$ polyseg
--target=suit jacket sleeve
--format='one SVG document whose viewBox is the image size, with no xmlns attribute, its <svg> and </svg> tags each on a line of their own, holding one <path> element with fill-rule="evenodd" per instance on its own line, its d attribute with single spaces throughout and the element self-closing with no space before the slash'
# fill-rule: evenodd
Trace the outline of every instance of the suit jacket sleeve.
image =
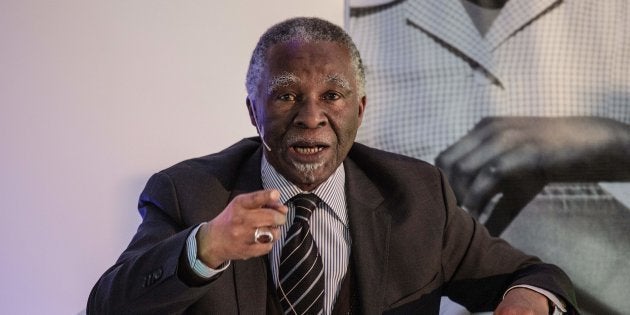
<svg viewBox="0 0 630 315">
<path fill-rule="evenodd" d="M 194 227 L 217 216 L 235 195 L 260 189 L 260 142 L 245 139 L 220 152 L 179 163 L 152 176 L 141 194 L 138 209 L 143 219 L 130 244 L 114 265 L 105 272 L 93 288 L 88 300 L 87 313 L 92 314 L 168 314 L 195 313 L 232 314 L 242 310 L 246 313 L 257 313 L 265 307 L 266 289 L 266 280 L 264 259 L 259 257 L 243 261 L 235 261 L 224 271 L 209 281 L 196 281 L 185 258 L 186 240 Z M 265 288 L 244 299 L 241 295 L 251 286 Z M 244 290 L 238 290 L 236 284 L 240 281 Z"/>
<path fill-rule="evenodd" d="M 455 197 L 443 174 L 440 172 L 443 193 L 447 216 L 444 238 L 444 249 L 442 258 L 444 271 L 448 283 L 445 287 L 445 295 L 467 307 L 472 311 L 491 310 L 499 303 L 506 288 L 520 284 L 527 284 L 548 290 L 564 300 L 569 306 L 569 313 L 577 312 L 576 303 L 573 287 L 569 278 L 563 271 L 554 265 L 543 263 L 537 258 L 527 255 L 516 249 L 500 238 L 491 237 L 484 227 L 456 205 Z"/>
<path fill-rule="evenodd" d="M 165 173 L 159 173 L 150 178 L 140 198 L 139 209 L 143 219 L 134 238 L 113 267 L 107 270 L 92 290 L 88 302 L 87 312 L 96 314 L 151 313 L 180 313 L 206 293 L 207 288 L 190 286 L 178 277 L 178 267 L 181 255 L 185 255 L 184 249 L 186 240 L 192 228 L 183 224 L 177 192 L 169 176 Z"/>
</svg>

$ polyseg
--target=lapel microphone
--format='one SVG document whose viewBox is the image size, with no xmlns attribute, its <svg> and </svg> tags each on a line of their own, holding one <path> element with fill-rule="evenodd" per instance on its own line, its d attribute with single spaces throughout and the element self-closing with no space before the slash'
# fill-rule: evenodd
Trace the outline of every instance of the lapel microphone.
<svg viewBox="0 0 630 315">
<path fill-rule="evenodd" d="M 264 136 L 264 129 L 260 127 L 259 128 L 259 124 L 257 120 L 257 117 L 255 109 L 251 112 L 253 112 L 253 117 L 255 122 L 256 128 L 258 132 L 261 139 L 263 145 L 268 152 L 270 152 L 272 151 L 270 147 L 266 142 Z"/>
</svg>

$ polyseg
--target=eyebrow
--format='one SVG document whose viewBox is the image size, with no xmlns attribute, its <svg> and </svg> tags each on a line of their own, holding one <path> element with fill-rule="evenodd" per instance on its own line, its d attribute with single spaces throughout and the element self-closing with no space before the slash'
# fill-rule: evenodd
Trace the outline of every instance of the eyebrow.
<svg viewBox="0 0 630 315">
<path fill-rule="evenodd" d="M 285 87 L 299 82 L 301 80 L 295 74 L 288 72 L 286 72 L 279 75 L 272 77 L 272 78 L 267 89 L 267 94 L 271 94 L 277 89 L 280 87 Z"/>
<path fill-rule="evenodd" d="M 331 83 L 340 87 L 344 89 L 350 89 L 350 83 L 343 75 L 336 73 L 332 74 L 329 74 L 324 81 L 324 83 Z"/>
<path fill-rule="evenodd" d="M 281 74 L 273 77 L 272 77 L 266 92 L 270 95 L 276 90 L 280 87 L 286 87 L 292 84 L 300 83 L 300 78 L 294 74 L 290 72 L 285 72 Z M 340 87 L 344 89 L 350 90 L 351 89 L 349 80 L 348 80 L 342 75 L 338 73 L 334 73 L 326 76 L 326 78 L 322 80 L 322 84 L 332 84 Z"/>
</svg>

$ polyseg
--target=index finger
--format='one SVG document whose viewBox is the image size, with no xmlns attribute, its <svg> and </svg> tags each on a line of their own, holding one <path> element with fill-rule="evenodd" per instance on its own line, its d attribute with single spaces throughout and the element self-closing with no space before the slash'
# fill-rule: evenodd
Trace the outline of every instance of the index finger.
<svg viewBox="0 0 630 315">
<path fill-rule="evenodd" d="M 244 194 L 239 196 L 239 202 L 242 207 L 249 209 L 270 208 L 275 209 L 280 211 L 279 207 L 283 205 L 279 202 L 280 196 L 280 191 L 273 189 L 268 190 L 263 190 L 257 191 L 250 193 Z"/>
</svg>

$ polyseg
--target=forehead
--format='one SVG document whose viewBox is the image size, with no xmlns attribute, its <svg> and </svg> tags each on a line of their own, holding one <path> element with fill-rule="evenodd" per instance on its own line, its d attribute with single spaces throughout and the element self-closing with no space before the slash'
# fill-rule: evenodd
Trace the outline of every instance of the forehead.
<svg viewBox="0 0 630 315">
<path fill-rule="evenodd" d="M 328 76 L 332 76 L 341 74 L 353 76 L 350 54 L 348 50 L 343 46 L 337 43 L 325 41 L 306 42 L 297 40 L 276 44 L 268 50 L 266 58 L 267 64 L 266 71 L 271 76 L 277 75 L 283 73 L 303 74 L 307 73 Z"/>
</svg>

